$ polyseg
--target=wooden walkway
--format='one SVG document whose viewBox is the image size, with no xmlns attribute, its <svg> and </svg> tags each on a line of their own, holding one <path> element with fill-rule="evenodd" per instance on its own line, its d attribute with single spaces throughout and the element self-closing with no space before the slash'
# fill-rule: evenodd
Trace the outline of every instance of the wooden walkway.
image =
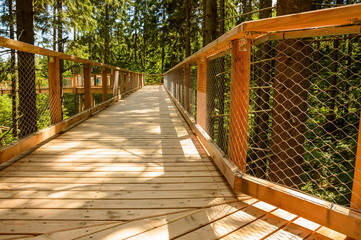
<svg viewBox="0 0 361 240">
<path fill-rule="evenodd" d="M 314 239 L 318 237 L 344 238 L 344 236 L 294 215 L 245 195 L 235 195 L 180 116 L 162 86 L 147 86 L 42 146 L 9 167 L 0 172 L 0 239 L 90 239 L 94 240 L 103 239 L 200 239 Z"/>
</svg>

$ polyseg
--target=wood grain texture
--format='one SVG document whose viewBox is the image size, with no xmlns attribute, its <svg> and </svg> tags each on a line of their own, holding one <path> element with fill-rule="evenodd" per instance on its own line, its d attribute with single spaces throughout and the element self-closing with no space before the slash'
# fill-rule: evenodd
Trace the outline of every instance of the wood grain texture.
<svg viewBox="0 0 361 240">
<path fill-rule="evenodd" d="M 69 131 L 62 134 L 0 172 L 0 236 L 4 239 L 29 239 L 40 240 L 81 239 L 168 239 L 172 238 L 193 239 L 211 239 L 229 236 L 238 233 L 243 226 L 254 230 L 252 223 L 259 223 L 267 228 L 259 231 L 261 237 L 273 233 L 275 238 L 281 234 L 293 237 L 297 232 L 308 233 L 300 236 L 309 236 L 310 231 L 292 221 L 296 216 L 283 212 L 276 213 L 275 207 L 243 194 L 235 195 L 226 180 L 178 112 L 163 87 L 154 85 L 146 87 L 123 99 Z"/>
</svg>

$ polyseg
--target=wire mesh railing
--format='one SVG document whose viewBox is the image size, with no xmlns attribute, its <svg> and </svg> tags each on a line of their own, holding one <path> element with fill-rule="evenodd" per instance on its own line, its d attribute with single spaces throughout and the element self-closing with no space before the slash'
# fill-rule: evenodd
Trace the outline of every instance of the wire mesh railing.
<svg viewBox="0 0 361 240">
<path fill-rule="evenodd" d="M 165 74 L 165 86 L 174 98 L 179 101 L 187 112 L 195 117 L 197 122 L 207 133 L 223 152 L 238 168 L 240 173 L 252 176 L 309 194 L 330 202 L 357 210 L 361 210 L 361 171 L 357 164 L 361 164 L 357 150 L 359 138 L 361 99 L 361 67 L 360 34 L 350 34 L 349 30 L 337 29 L 337 34 L 302 34 L 301 30 L 296 37 L 284 39 L 284 32 L 266 34 L 258 38 L 249 35 L 232 41 L 197 59 L 197 74 L 190 77 L 187 71 L 191 62 L 181 65 Z M 197 83 L 197 101 L 190 100 L 189 81 Z M 183 84 L 184 94 L 178 94 L 179 84 Z"/>
<path fill-rule="evenodd" d="M 137 89 L 144 85 L 144 74 L 129 71 L 115 67 L 98 63 L 64 54 L 35 47 L 39 53 L 44 50 L 44 54 L 35 54 L 30 51 L 20 51 L 18 47 L 11 49 L 3 42 L 9 42 L 16 46 L 17 41 L 2 38 L 0 65 L 0 137 L 1 147 L 5 147 L 39 131 L 64 120 L 115 97 Z M 104 67 L 106 70 L 106 81 L 102 82 Z M 76 60 L 67 60 L 71 58 Z"/>
</svg>

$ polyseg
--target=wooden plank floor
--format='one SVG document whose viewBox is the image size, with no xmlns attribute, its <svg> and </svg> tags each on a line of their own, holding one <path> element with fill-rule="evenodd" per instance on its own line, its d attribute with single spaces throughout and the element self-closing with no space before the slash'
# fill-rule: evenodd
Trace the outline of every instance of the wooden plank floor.
<svg viewBox="0 0 361 240">
<path fill-rule="evenodd" d="M 236 196 L 182 119 L 164 90 L 162 86 L 147 86 L 135 93 L 47 143 L 4 170 L 0 171 L 0 239 L 148 239 L 283 239 L 322 238 L 343 239 L 345 236 L 245 195 Z"/>
</svg>

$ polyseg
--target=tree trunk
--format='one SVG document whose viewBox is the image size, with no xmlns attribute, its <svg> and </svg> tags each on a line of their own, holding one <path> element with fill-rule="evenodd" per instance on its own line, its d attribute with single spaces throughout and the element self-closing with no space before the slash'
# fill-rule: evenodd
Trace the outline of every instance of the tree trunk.
<svg viewBox="0 0 361 240">
<path fill-rule="evenodd" d="M 56 5 L 56 1 L 54 0 L 53 7 L 53 50 L 56 51 L 57 34 L 56 30 L 57 26 L 57 20 Z"/>
<path fill-rule="evenodd" d="M 162 17 L 162 35 L 161 40 L 162 44 L 161 61 L 161 65 L 162 73 L 164 73 L 165 54 L 165 20 L 166 22 L 165 13 L 165 5 L 163 2 Z"/>
<path fill-rule="evenodd" d="M 146 34 L 147 34 L 146 27 L 147 27 L 146 24 L 146 20 L 144 20 L 143 33 L 143 52 L 142 61 L 143 67 L 142 65 L 143 69 L 143 72 L 147 71 L 146 70 L 146 41 L 147 43 Z"/>
<path fill-rule="evenodd" d="M 213 140 L 214 136 L 214 118 L 213 118 L 215 106 L 215 100 L 216 90 L 215 88 L 216 80 L 214 72 L 216 67 L 216 60 L 209 60 L 207 66 L 207 71 L 206 104 L 206 131 Z M 211 0 L 207 0 L 206 14 L 205 45 L 215 40 L 217 36 L 217 1 Z"/>
<path fill-rule="evenodd" d="M 308 57 L 311 51 L 306 42 L 299 40 L 279 40 L 276 44 L 276 60 L 275 65 L 274 98 L 271 145 L 271 151 L 273 155 L 270 159 L 270 169 L 269 178 L 271 181 L 298 188 L 301 181 L 305 136 L 306 131 L 307 109 L 307 99 L 309 84 L 308 75 L 309 77 L 309 61 Z M 312 9 L 312 0 L 296 1 L 298 0 L 283 0 L 277 2 L 277 15 L 283 15 L 307 11 Z"/>
<path fill-rule="evenodd" d="M 254 123 L 252 141 L 254 149 L 250 155 L 249 171 L 255 176 L 261 178 L 265 178 L 267 167 L 267 161 L 266 157 L 268 154 L 267 150 L 269 146 L 269 139 L 268 135 L 269 129 L 269 113 L 264 110 L 270 109 L 270 88 L 263 88 L 271 85 L 271 63 L 267 61 L 268 62 L 261 62 L 255 66 L 256 68 L 256 86 L 260 88 L 255 89 L 255 104 Z M 260 61 L 272 58 L 270 42 L 259 44 L 258 46 L 257 53 L 257 61 Z M 266 8 L 272 6 L 272 0 L 260 0 L 260 9 Z M 270 9 L 260 12 L 259 17 L 261 19 L 268 18 L 273 10 Z"/>
<path fill-rule="evenodd" d="M 217 89 L 218 107 L 218 113 L 219 115 L 223 115 L 225 111 L 225 87 L 226 81 L 225 76 L 226 75 L 222 74 L 216 79 L 217 85 Z M 220 147 L 225 153 L 227 150 L 225 144 L 226 140 L 225 138 L 226 132 L 224 126 L 224 117 L 219 117 L 218 120 L 218 126 L 217 143 Z M 220 2 L 219 10 L 220 8 L 219 17 L 221 19 L 219 25 L 219 36 L 223 35 L 225 31 L 225 4 L 224 0 L 220 0 L 219 4 Z M 225 72 L 225 61 L 223 56 L 219 60 L 219 73 L 221 73 Z"/>
<path fill-rule="evenodd" d="M 58 52 L 63 52 L 63 44 L 61 40 L 62 40 L 62 35 L 63 31 L 62 22 L 63 22 L 62 17 L 62 0 L 57 0 L 57 8 L 58 18 L 57 25 L 58 39 L 57 37 L 58 45 Z"/>
<path fill-rule="evenodd" d="M 62 23 L 63 25 L 63 20 L 62 1 L 64 0 L 57 0 L 57 4 L 58 22 L 57 30 L 58 36 L 58 52 L 64 52 L 63 45 L 63 28 Z M 60 75 L 60 86 L 61 102 L 61 106 L 63 106 L 63 93 L 62 89 L 63 83 L 63 78 L 62 74 L 64 70 L 64 62 L 61 58 L 59 61 Z M 61 107 L 61 111 L 63 111 L 63 107 Z M 63 118 L 63 112 L 62 115 L 62 120 Z"/>
<path fill-rule="evenodd" d="M 134 62 L 137 66 L 138 64 L 138 60 L 137 56 L 138 50 L 138 43 L 137 45 L 138 38 L 138 34 L 137 29 L 135 29 L 134 40 Z"/>
<path fill-rule="evenodd" d="M 207 10 L 207 1 L 209 0 L 203 0 L 202 3 L 203 12 L 202 29 L 203 45 L 204 47 L 206 44 L 206 20 L 207 12 L 206 14 Z"/>
<path fill-rule="evenodd" d="M 17 137 L 18 128 L 17 121 L 17 95 L 16 97 L 17 80 L 15 74 L 16 59 L 15 54 L 15 50 L 11 49 L 11 61 L 10 65 L 11 81 L 11 89 L 12 109 L 12 131 L 13 137 Z M 10 39 L 14 39 L 14 17 L 13 10 L 14 12 L 13 5 L 13 0 L 8 0 L 9 6 L 9 19 L 10 35 Z"/>
<path fill-rule="evenodd" d="M 241 0 L 241 2 L 240 9 L 239 9 L 241 14 L 243 14 L 247 13 L 251 11 L 251 0 Z M 249 14 L 250 15 L 245 15 L 241 16 L 237 23 L 238 24 L 239 24 L 243 22 L 248 21 L 251 19 L 251 15 Z"/>
<path fill-rule="evenodd" d="M 90 32 L 89 31 L 88 38 L 88 44 L 89 56 L 89 60 L 92 60 L 93 59 L 92 54 L 92 36 Z"/>
<path fill-rule="evenodd" d="M 191 55 L 190 37 L 190 31 L 191 13 L 191 8 L 192 8 L 191 4 L 191 0 L 185 0 L 186 21 L 185 36 L 185 56 L 186 58 Z"/>
<path fill-rule="evenodd" d="M 109 6 L 110 5 L 106 4 L 105 9 L 105 28 L 104 35 L 105 33 L 104 40 L 104 63 L 107 64 L 108 64 L 108 57 L 109 39 L 109 10 Z"/>
<path fill-rule="evenodd" d="M 34 54 L 22 52 L 18 51 L 18 68 L 19 90 L 19 112 L 21 117 L 19 126 L 20 130 L 20 137 L 24 137 L 37 131 L 37 120 L 36 97 L 35 68 L 35 59 Z M 24 42 L 31 44 L 34 44 L 34 25 L 33 4 L 33 0 L 16 0 L 16 12 L 17 34 L 17 40 Z"/>
<path fill-rule="evenodd" d="M 338 41 L 337 39 L 333 41 L 333 48 L 332 59 L 333 63 L 331 69 L 332 69 L 332 73 L 329 90 L 329 112 L 326 118 L 327 119 L 327 123 L 325 127 L 327 134 L 331 141 L 336 141 L 336 132 L 335 132 L 337 128 L 335 120 L 336 120 L 336 112 L 335 114 L 338 91 L 338 90 L 336 86 L 338 81 L 338 72 L 339 50 L 339 39 Z M 336 4 L 343 4 L 343 0 L 336 0 Z"/>
</svg>

